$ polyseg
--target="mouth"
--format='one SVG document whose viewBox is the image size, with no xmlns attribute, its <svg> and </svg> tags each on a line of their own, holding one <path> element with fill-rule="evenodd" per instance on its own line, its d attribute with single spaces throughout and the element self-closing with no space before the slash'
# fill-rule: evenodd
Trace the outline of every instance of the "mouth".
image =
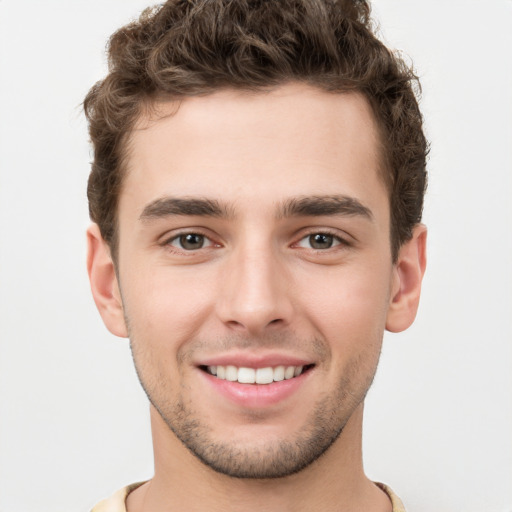
<svg viewBox="0 0 512 512">
<path fill-rule="evenodd" d="M 232 382 L 237 382 L 241 384 L 248 384 L 267 385 L 272 383 L 296 378 L 311 370 L 315 364 L 301 366 L 288 366 L 280 365 L 272 367 L 270 366 L 258 368 L 243 367 L 239 367 L 231 365 L 201 366 L 199 368 L 206 373 L 215 377 L 220 380 L 224 380 Z"/>
</svg>

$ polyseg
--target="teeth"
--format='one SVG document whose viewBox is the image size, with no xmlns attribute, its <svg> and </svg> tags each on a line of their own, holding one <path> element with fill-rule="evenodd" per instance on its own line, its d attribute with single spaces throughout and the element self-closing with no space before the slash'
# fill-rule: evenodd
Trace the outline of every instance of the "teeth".
<svg viewBox="0 0 512 512">
<path fill-rule="evenodd" d="M 216 376 L 220 379 L 247 384 L 267 384 L 293 378 L 302 374 L 304 366 L 288 366 L 266 367 L 257 369 L 244 367 L 236 367 L 232 365 L 223 366 L 218 365 L 216 366 L 207 366 L 208 373 Z"/>
<path fill-rule="evenodd" d="M 225 379 L 229 381 L 237 381 L 238 379 L 238 369 L 234 366 L 232 366 L 228 365 L 227 367 L 226 365 L 225 375 Z"/>
<path fill-rule="evenodd" d="M 258 368 L 256 371 L 256 383 L 259 384 L 268 384 L 272 382 L 273 382 L 273 370 L 270 366 L 265 368 Z"/>
<path fill-rule="evenodd" d="M 279 366 L 273 369 L 273 380 L 276 381 L 280 381 L 284 380 L 285 376 L 285 367 L 283 366 Z"/>
<path fill-rule="evenodd" d="M 293 366 L 289 366 L 285 368 L 284 378 L 288 380 L 294 377 L 295 367 Z"/>
<path fill-rule="evenodd" d="M 246 368 L 242 367 L 238 369 L 238 382 L 243 383 L 254 383 L 256 378 L 256 370 L 251 368 Z"/>
</svg>

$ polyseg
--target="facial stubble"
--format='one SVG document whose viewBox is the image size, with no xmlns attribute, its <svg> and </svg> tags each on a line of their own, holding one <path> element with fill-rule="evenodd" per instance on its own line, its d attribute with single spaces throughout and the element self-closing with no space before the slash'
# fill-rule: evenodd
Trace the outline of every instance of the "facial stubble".
<svg viewBox="0 0 512 512">
<path fill-rule="evenodd" d="M 295 435 L 294 439 L 267 439 L 259 443 L 248 446 L 241 442 L 221 441 L 215 439 L 214 430 L 195 408 L 191 400 L 185 398 L 186 388 L 180 383 L 181 391 L 175 400 L 171 400 L 162 385 L 169 377 L 155 371 L 153 378 L 146 378 L 144 368 L 159 368 L 145 349 L 140 350 L 130 335 L 132 354 L 138 377 L 149 400 L 170 430 L 193 455 L 212 470 L 230 477 L 248 479 L 268 479 L 285 477 L 298 472 L 309 466 L 323 455 L 343 433 L 343 429 L 354 412 L 363 401 L 375 375 L 379 354 L 359 354 L 358 358 L 350 363 L 342 374 L 334 391 L 323 393 L 312 408 L 305 423 Z M 317 353 L 330 354 L 328 346 L 323 340 L 311 340 L 309 347 L 314 345 Z M 261 420 L 248 414 L 248 420 L 256 423 Z M 183 363 L 184 357 L 178 355 L 178 359 Z M 365 378 L 360 382 L 361 374 Z"/>
</svg>

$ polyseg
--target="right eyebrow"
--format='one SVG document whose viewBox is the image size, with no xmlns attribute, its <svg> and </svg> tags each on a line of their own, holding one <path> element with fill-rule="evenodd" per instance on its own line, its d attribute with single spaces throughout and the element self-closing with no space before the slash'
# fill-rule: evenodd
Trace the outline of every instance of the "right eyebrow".
<svg viewBox="0 0 512 512">
<path fill-rule="evenodd" d="M 215 200 L 204 198 L 188 198 L 164 197 L 155 200 L 146 205 L 138 220 L 144 221 L 172 216 L 196 216 L 226 218 L 232 217 L 233 213 L 227 206 L 222 204 Z"/>
</svg>

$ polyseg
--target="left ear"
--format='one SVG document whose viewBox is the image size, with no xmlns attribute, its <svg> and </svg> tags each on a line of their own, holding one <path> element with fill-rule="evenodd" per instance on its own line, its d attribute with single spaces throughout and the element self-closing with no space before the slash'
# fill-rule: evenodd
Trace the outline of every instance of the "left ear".
<svg viewBox="0 0 512 512">
<path fill-rule="evenodd" d="M 397 261 L 394 265 L 394 272 L 391 299 L 386 322 L 386 330 L 393 332 L 401 332 L 408 328 L 413 322 L 416 316 L 420 297 L 422 279 L 426 268 L 426 248 L 427 228 L 422 224 L 417 224 L 413 230 L 413 237 L 401 246 Z"/>
</svg>

